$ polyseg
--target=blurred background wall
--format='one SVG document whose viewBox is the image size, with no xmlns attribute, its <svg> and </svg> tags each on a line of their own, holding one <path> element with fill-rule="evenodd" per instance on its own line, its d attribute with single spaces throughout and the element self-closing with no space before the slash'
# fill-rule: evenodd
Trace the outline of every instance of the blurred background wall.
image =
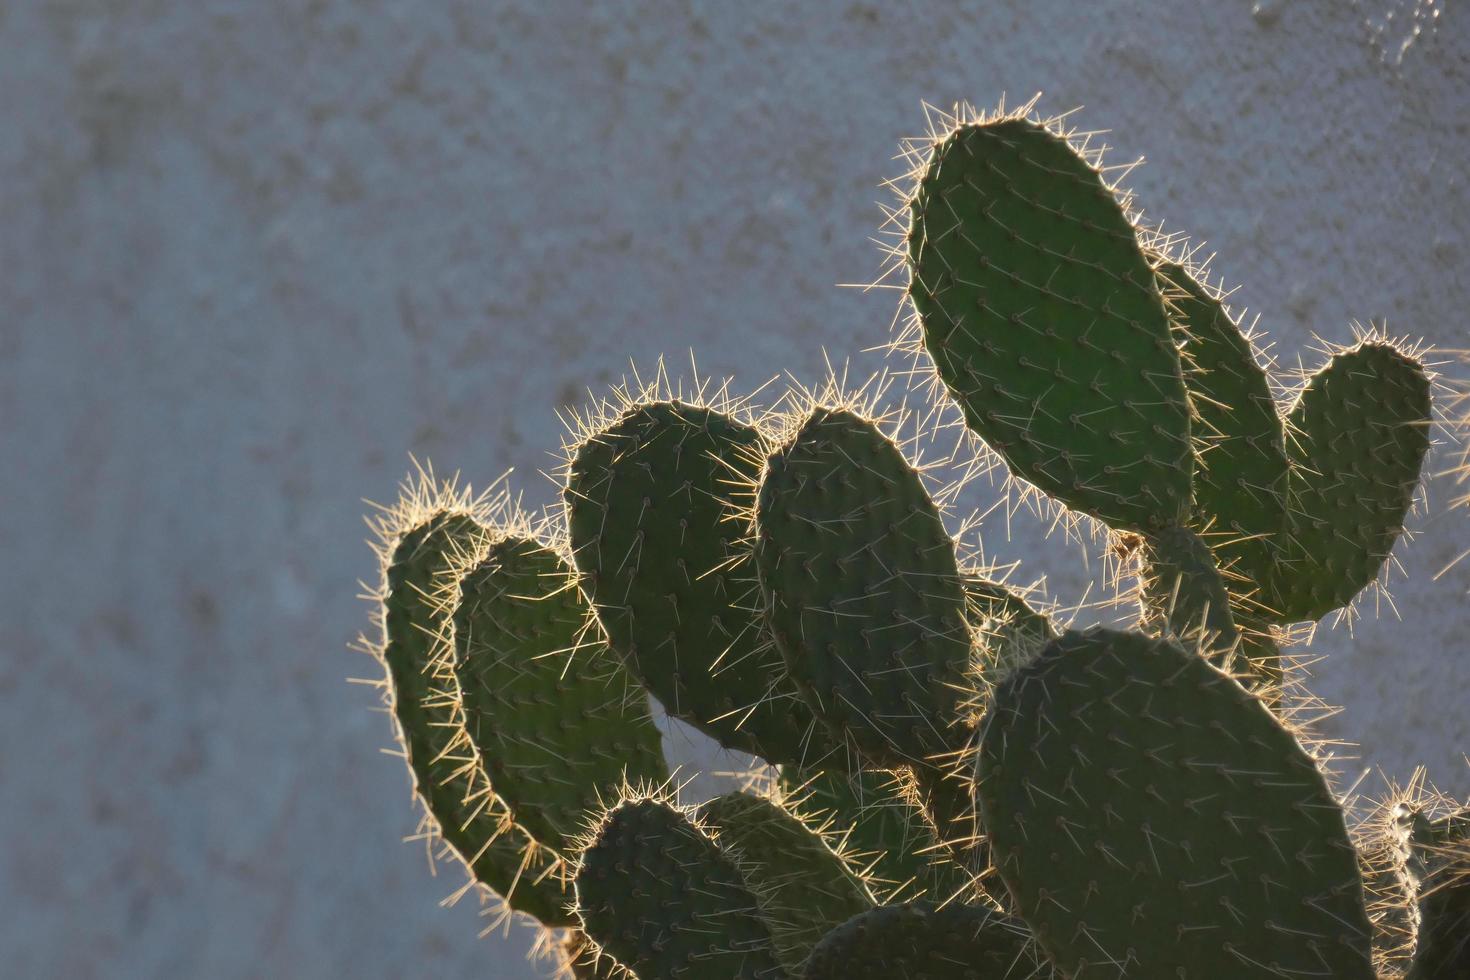
<svg viewBox="0 0 1470 980">
<path fill-rule="evenodd" d="M 1470 42 L 1462 10 L 1435 0 L 948 3 L 504 2 L 453 0 L 9 0 L 0 4 L 0 833 L 0 970 L 13 977 L 541 977 L 523 958 L 529 930 L 483 938 L 474 903 L 439 908 L 458 876 L 429 877 L 423 847 L 399 843 L 413 828 L 406 777 L 369 690 L 345 683 L 373 666 L 345 648 L 367 619 L 356 581 L 373 577 L 360 498 L 389 502 L 414 453 L 481 485 L 510 467 L 529 504 L 550 503 L 559 411 L 665 353 L 750 389 L 783 371 L 817 382 L 827 354 L 859 376 L 880 367 L 897 294 L 838 288 L 878 273 L 875 233 L 898 138 L 923 132 L 921 104 L 1030 98 L 1109 134 L 1114 162 L 1148 156 L 1128 181 L 1151 216 L 1208 241 L 1237 303 L 1259 312 L 1283 363 L 1312 362 L 1312 336 L 1350 340 L 1349 319 L 1386 318 L 1391 331 L 1465 348 L 1470 297 Z M 1466 564 L 1432 577 L 1470 544 L 1470 512 L 1418 520 L 1392 606 L 1317 638 L 1314 690 L 1345 711 L 1326 725 L 1370 766 L 1402 781 L 1422 761 L 1444 788 L 1470 794 Z M 1098 565 L 1025 512 L 986 521 L 987 553 L 1047 574 L 1053 597 L 1073 604 L 1098 577 Z M 671 749 L 706 769 L 733 768 L 682 731 L 670 732 Z M 977 484 L 963 503 L 984 508 L 994 491 Z M 1428 497 L 1442 511 L 1452 488 L 1439 482 Z"/>
</svg>

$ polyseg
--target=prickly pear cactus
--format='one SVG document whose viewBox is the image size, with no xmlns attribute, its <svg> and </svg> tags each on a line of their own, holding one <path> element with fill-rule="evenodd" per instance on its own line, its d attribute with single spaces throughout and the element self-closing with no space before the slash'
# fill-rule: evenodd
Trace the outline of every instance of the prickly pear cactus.
<svg viewBox="0 0 1470 980">
<path fill-rule="evenodd" d="M 1285 643 L 1296 625 L 1344 608 L 1381 575 L 1421 485 L 1434 416 L 1435 377 L 1417 350 L 1369 331 L 1289 389 L 1178 239 L 1150 231 L 1084 140 L 1030 114 L 956 115 L 907 151 L 916 166 L 899 215 L 910 219 L 893 256 L 909 273 L 910 329 L 899 342 L 939 400 L 918 410 L 884 405 L 889 385 L 794 387 L 762 410 L 707 382 L 626 385 L 574 422 L 563 469 L 562 507 L 533 522 L 502 492 L 478 499 L 425 477 L 377 522 L 382 578 L 369 647 L 424 816 L 421 835 L 460 859 L 477 887 L 535 926 L 559 980 L 984 980 L 1000 977 L 1317 977 L 1428 980 L 1469 975 L 1470 833 L 1464 811 L 1407 793 L 1368 819 L 1334 786 L 1328 753 L 1300 717 L 1316 707 Z M 1038 603 L 981 563 L 985 544 L 950 523 L 957 487 L 999 460 L 1027 496 L 1071 531 L 1080 513 L 1102 534 L 1117 601 L 1141 607 L 1132 631 L 1070 627 L 1065 602 Z M 664 759 L 650 701 L 756 765 L 712 800 L 681 800 L 691 781 Z M 938 480 L 900 431 L 955 418 L 969 430 Z"/>
<path fill-rule="evenodd" d="M 1023 112 L 985 116 L 967 112 L 926 146 L 910 147 L 918 161 L 904 204 L 911 220 L 902 245 L 919 345 L 971 429 L 1031 488 L 1118 531 L 1151 535 L 1188 525 L 1206 538 L 1247 622 L 1263 627 L 1317 619 L 1349 603 L 1379 576 L 1418 488 L 1431 423 L 1430 378 L 1414 352 L 1372 334 L 1339 353 L 1305 385 L 1290 413 L 1282 417 L 1251 342 L 1194 270 L 1158 251 L 1171 241 L 1137 226 L 1130 199 L 1105 179 L 1099 156 L 1062 131 Z M 1275 649 L 1247 641 L 1259 673 L 1268 673 Z"/>
</svg>

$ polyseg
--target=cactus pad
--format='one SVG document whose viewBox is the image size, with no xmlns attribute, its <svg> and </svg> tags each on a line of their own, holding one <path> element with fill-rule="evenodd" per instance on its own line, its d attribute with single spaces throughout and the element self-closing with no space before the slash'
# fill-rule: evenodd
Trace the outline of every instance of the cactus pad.
<svg viewBox="0 0 1470 980">
<path fill-rule="evenodd" d="M 758 429 L 714 410 L 673 400 L 633 405 L 612 424 L 583 441 L 572 458 L 565 495 L 575 562 L 613 647 L 670 714 L 689 723 L 728 747 L 753 753 L 773 763 L 801 763 L 822 757 L 826 741 L 809 710 L 786 678 L 781 658 L 759 631 L 753 569 L 738 567 L 749 529 L 731 498 L 733 486 L 755 484 L 765 452 Z"/>
<path fill-rule="evenodd" d="M 1267 709 L 1227 676 L 1172 642 L 1099 629 L 1060 638 L 1002 687 L 983 733 L 977 769 L 977 796 L 995 853 L 995 864 L 1036 938 L 1064 973 L 1089 975 L 1093 972 L 1200 980 L 1234 975 L 1372 978 L 1369 930 L 1357 860 L 1340 810 L 1312 759 Z"/>
<path fill-rule="evenodd" d="M 554 857 L 537 847 L 522 831 L 510 825 L 503 804 L 493 796 L 464 802 L 475 773 L 466 770 L 456 742 L 464 737 L 462 706 L 452 671 L 438 669 L 445 659 L 435 649 L 446 631 L 447 612 L 435 598 L 443 591 L 445 575 L 485 530 L 471 514 L 439 511 L 407 531 L 393 549 L 386 572 L 383 658 L 393 690 L 391 705 L 415 787 L 437 832 L 481 884 L 499 894 L 511 908 L 532 915 L 547 925 L 565 925 L 574 921 L 566 909 L 572 896 L 553 871 Z"/>
<path fill-rule="evenodd" d="M 1024 926 L 988 908 L 955 903 L 939 908 L 926 901 L 874 909 L 855 916 L 824 938 L 805 965 L 804 980 L 1021 980 L 1041 974 L 1034 947 Z"/>
<path fill-rule="evenodd" d="M 765 896 L 762 909 L 780 957 L 793 971 L 798 970 L 822 936 L 852 916 L 873 907 L 874 901 L 863 883 L 823 839 L 797 817 L 766 798 L 749 793 L 737 792 L 720 796 L 702 805 L 697 812 L 702 822 L 717 833 L 718 844 L 740 856 L 742 875 Z"/>
<path fill-rule="evenodd" d="M 585 830 L 585 813 L 594 811 L 625 783 L 662 784 L 668 776 L 661 750 L 661 734 L 649 715 L 646 694 L 608 649 L 566 563 L 557 553 L 531 537 L 513 534 L 490 541 L 461 579 L 454 613 L 455 667 L 464 703 L 466 730 L 478 748 L 493 790 L 508 806 L 518 826 L 557 853 L 568 853 L 568 838 Z"/>
<path fill-rule="evenodd" d="M 969 651 L 962 590 L 953 543 L 917 472 L 874 423 L 848 410 L 816 406 L 790 440 L 771 455 L 758 490 L 756 563 L 773 633 L 791 675 L 825 723 L 852 739 L 863 754 L 879 765 L 903 765 L 949 751 L 947 726 L 954 717 Z"/>
<path fill-rule="evenodd" d="M 973 668 L 979 671 L 981 681 L 989 686 L 1030 660 L 1057 632 L 1048 615 L 1034 609 L 1021 594 L 976 572 L 963 572 L 963 583 L 971 627 L 980 636 L 980 647 Z"/>
<path fill-rule="evenodd" d="M 585 932 L 615 959 L 642 978 L 700 978 L 704 980 L 785 980 L 787 974 L 777 958 L 771 934 L 734 859 L 679 810 L 653 798 L 621 801 L 607 813 L 582 854 L 576 877 L 577 909 Z"/>
<path fill-rule="evenodd" d="M 1184 379 L 1196 414 L 1192 429 L 1198 459 L 1194 475 L 1194 525 L 1205 536 L 1220 568 L 1226 572 L 1232 593 L 1248 603 L 1268 579 L 1275 562 L 1275 550 L 1285 526 L 1288 467 L 1281 422 L 1265 371 L 1256 359 L 1252 345 L 1226 311 L 1216 293 L 1199 282 L 1180 264 L 1164 261 L 1157 270 L 1161 285 L 1183 333 Z"/>
<path fill-rule="evenodd" d="M 1430 383 L 1420 362 L 1389 344 L 1374 341 L 1337 354 L 1309 380 L 1288 416 L 1287 450 L 1291 460 L 1287 538 L 1275 583 L 1273 606 L 1279 622 L 1314 620 L 1344 605 L 1378 576 L 1401 530 L 1413 500 L 1430 440 L 1431 404 Z"/>
<path fill-rule="evenodd" d="M 922 341 L 940 377 L 965 414 L 965 420 L 1006 462 L 1013 473 L 1066 504 L 1116 527 L 1143 530 L 1180 523 L 1190 508 L 1192 461 L 1189 408 L 1178 353 L 1155 277 L 1124 208 L 1099 171 L 1062 136 L 1024 118 L 1005 118 L 958 127 L 935 145 L 909 204 L 908 262 L 911 274 L 909 293 L 921 322 Z"/>
</svg>

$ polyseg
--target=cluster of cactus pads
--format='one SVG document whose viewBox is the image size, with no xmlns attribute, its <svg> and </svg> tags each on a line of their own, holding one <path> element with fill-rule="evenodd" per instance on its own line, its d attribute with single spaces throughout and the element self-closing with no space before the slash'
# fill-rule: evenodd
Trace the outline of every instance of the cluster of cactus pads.
<svg viewBox="0 0 1470 980">
<path fill-rule="evenodd" d="M 1432 431 L 1432 376 L 1420 352 L 1373 331 L 1332 352 L 1285 406 L 1263 358 L 1178 240 L 1146 228 L 1083 138 L 1018 110 L 946 117 L 931 138 L 915 142 L 894 255 L 906 271 L 912 319 L 899 343 L 932 367 L 933 388 L 1022 488 L 1106 531 L 1140 613 L 1132 629 L 1072 628 L 1033 595 L 972 564 L 945 524 L 954 486 L 939 490 L 877 388 L 792 390 L 763 410 L 721 388 L 626 385 L 571 426 L 559 508 L 532 517 L 507 489 L 478 497 L 423 476 L 377 521 L 383 570 L 375 651 L 430 840 L 464 863 L 475 886 L 537 922 L 566 976 L 652 980 L 984 980 L 1011 977 L 1470 977 L 1470 816 L 1414 785 L 1363 816 L 1336 786 L 1300 715 L 1310 705 L 1284 647 L 1302 625 L 1345 607 L 1379 578 L 1417 493 Z M 649 694 L 666 713 L 761 763 L 743 789 L 690 806 L 665 760 Z"/>
</svg>

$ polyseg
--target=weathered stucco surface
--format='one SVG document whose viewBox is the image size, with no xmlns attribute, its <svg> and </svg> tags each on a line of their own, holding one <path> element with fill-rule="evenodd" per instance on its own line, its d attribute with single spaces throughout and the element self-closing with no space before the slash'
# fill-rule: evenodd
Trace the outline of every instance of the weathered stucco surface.
<svg viewBox="0 0 1470 980">
<path fill-rule="evenodd" d="M 0 578 L 0 942 L 7 975 L 22 977 L 538 977 L 521 959 L 528 931 L 481 940 L 474 907 L 438 908 L 458 879 L 428 876 L 422 848 L 398 843 L 413 828 L 405 776 L 368 690 L 344 682 L 371 666 L 345 649 L 366 618 L 354 581 L 373 575 L 358 498 L 389 500 L 412 452 L 482 484 L 512 465 L 530 503 L 549 502 L 558 410 L 664 352 L 752 389 L 779 371 L 814 382 L 826 351 L 861 375 L 880 365 L 896 294 L 836 288 L 873 277 L 880 263 L 871 243 L 897 139 L 921 131 L 920 104 L 1045 94 L 1044 109 L 1084 108 L 1078 123 L 1111 130 L 1116 161 L 1148 156 L 1128 180 L 1151 215 L 1209 240 L 1224 275 L 1293 365 L 1316 333 L 1343 341 L 1351 318 L 1386 317 L 1392 330 L 1465 348 L 1470 297 L 1470 31 L 1455 5 L 1404 2 L 813 3 L 232 0 L 12 0 L 0 6 Z M 1432 576 L 1470 543 L 1470 513 L 1424 520 L 1385 618 L 1319 636 L 1315 690 L 1345 710 L 1326 730 L 1360 744 L 1362 763 L 1403 779 L 1420 760 L 1445 787 L 1470 794 L 1466 565 Z M 1075 603 L 1091 579 L 1070 546 L 1023 513 L 985 523 L 988 552 L 1048 574 L 1054 596 Z M 675 740 L 705 768 L 730 768 L 678 732 Z"/>
</svg>

